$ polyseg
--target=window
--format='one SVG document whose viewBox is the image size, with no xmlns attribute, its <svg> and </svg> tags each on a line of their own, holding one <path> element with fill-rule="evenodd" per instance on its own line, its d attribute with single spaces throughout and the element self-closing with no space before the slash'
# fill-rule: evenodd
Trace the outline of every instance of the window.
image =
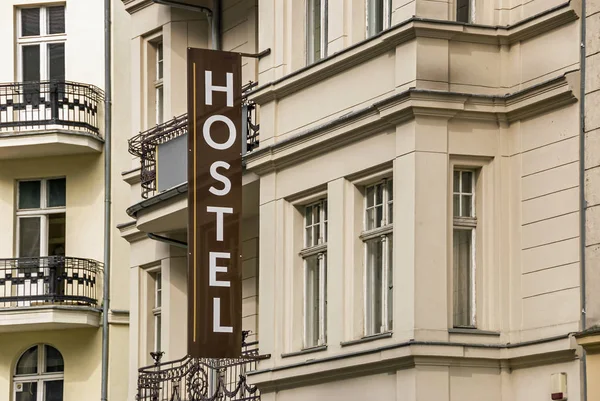
<svg viewBox="0 0 600 401">
<path fill-rule="evenodd" d="M 17 24 L 17 49 L 20 66 L 18 70 L 19 78 L 22 82 L 43 81 L 50 80 L 65 81 L 65 47 L 66 37 L 65 6 L 52 6 L 50 7 L 22 8 L 18 9 Z"/>
<path fill-rule="evenodd" d="M 18 181 L 17 210 L 16 214 L 17 224 L 17 242 L 16 246 L 18 257 L 65 256 L 66 204 L 66 178 L 53 178 L 52 179 L 30 180 Z"/>
<path fill-rule="evenodd" d="M 164 98 L 163 75 L 164 71 L 163 66 L 163 41 L 156 43 L 156 79 L 154 84 L 155 94 L 155 104 L 156 124 L 162 124 L 164 121 Z"/>
<path fill-rule="evenodd" d="M 307 0 L 307 64 L 313 63 L 327 56 L 327 0 Z"/>
<path fill-rule="evenodd" d="M 475 171 L 469 170 L 455 169 L 453 173 L 453 323 L 454 327 L 475 327 L 476 323 L 475 306 L 475 244 L 477 221 L 475 207 Z"/>
<path fill-rule="evenodd" d="M 367 33 L 367 37 L 371 37 L 391 27 L 391 0 L 367 0 L 366 19 Z"/>
<path fill-rule="evenodd" d="M 305 207 L 304 213 L 305 241 L 305 248 L 300 252 L 304 262 L 304 348 L 308 348 L 326 344 L 326 261 L 328 220 L 327 213 L 327 200 L 322 200 Z"/>
<path fill-rule="evenodd" d="M 366 271 L 365 276 L 365 335 L 372 335 L 392 330 L 393 326 L 393 179 L 386 179 L 365 188 L 365 213 L 364 230 L 361 236 L 365 246 Z"/>
<path fill-rule="evenodd" d="M 162 348 L 161 345 L 161 341 L 162 319 L 161 315 L 162 297 L 162 273 L 158 272 L 154 274 L 154 306 L 152 311 L 154 318 L 154 348 L 155 352 L 161 352 Z"/>
<path fill-rule="evenodd" d="M 47 345 L 36 345 L 24 352 L 17 363 L 13 378 L 14 398 L 15 401 L 63 401 L 64 364 L 64 360 L 60 352 L 54 347 Z"/>
<path fill-rule="evenodd" d="M 471 17 L 472 9 L 471 0 L 456 0 L 456 19 L 458 22 L 469 23 L 473 22 Z"/>
</svg>

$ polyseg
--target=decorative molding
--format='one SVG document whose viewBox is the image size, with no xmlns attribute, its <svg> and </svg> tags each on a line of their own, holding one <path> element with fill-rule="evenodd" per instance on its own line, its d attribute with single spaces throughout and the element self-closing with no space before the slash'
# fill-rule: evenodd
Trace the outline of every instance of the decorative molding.
<svg viewBox="0 0 600 401">
<path fill-rule="evenodd" d="M 132 185 L 137 184 L 141 182 L 141 168 L 139 167 L 134 169 L 127 171 L 122 172 L 121 174 L 123 181 L 124 181 L 130 185 Z"/>
<path fill-rule="evenodd" d="M 381 333 L 373 335 L 363 337 L 359 339 L 342 342 L 339 344 L 343 347 L 355 345 L 362 344 L 378 340 L 387 338 L 391 338 L 393 334 L 393 332 L 383 332 L 385 333 Z"/>
<path fill-rule="evenodd" d="M 297 134 L 291 135 L 270 146 L 259 148 L 247 156 L 247 170 L 262 175 L 328 152 L 382 131 L 395 129 L 396 125 L 401 124 L 418 116 L 442 118 L 455 118 L 510 123 L 559 108 L 577 101 L 579 72 L 572 71 L 522 90 L 506 95 L 483 95 L 412 88 L 374 103 L 363 108 Z"/>
<path fill-rule="evenodd" d="M 152 6 L 155 3 L 151 0 L 122 0 L 123 4 L 125 5 L 125 9 L 129 14 L 133 14 L 145 8 Z"/>
<path fill-rule="evenodd" d="M 313 353 L 327 350 L 327 345 L 321 345 L 319 346 L 312 347 L 310 348 L 306 348 L 296 352 L 293 352 L 281 354 L 281 357 L 284 358 L 292 357 L 296 356 L 309 354 Z"/>
</svg>

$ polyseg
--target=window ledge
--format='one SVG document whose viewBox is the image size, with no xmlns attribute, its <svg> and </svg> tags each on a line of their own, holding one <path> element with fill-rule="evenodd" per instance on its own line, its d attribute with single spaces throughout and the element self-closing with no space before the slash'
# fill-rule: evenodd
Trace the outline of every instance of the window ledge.
<svg viewBox="0 0 600 401">
<path fill-rule="evenodd" d="M 359 237 L 360 239 L 364 241 L 382 236 L 387 235 L 393 232 L 393 224 L 387 224 L 387 225 L 367 231 L 362 232 Z"/>
<path fill-rule="evenodd" d="M 322 351 L 327 350 L 327 344 L 308 348 L 306 348 L 296 352 L 286 353 L 281 355 L 282 358 L 292 357 L 295 356 L 308 354 Z"/>
<path fill-rule="evenodd" d="M 463 334 L 472 335 L 493 336 L 500 336 L 500 332 L 482 330 L 474 328 L 451 328 L 447 330 L 451 334 Z"/>
<path fill-rule="evenodd" d="M 316 255 L 320 253 L 325 253 L 327 250 L 327 243 L 323 243 L 325 244 L 321 244 L 308 248 L 306 248 L 301 251 L 300 251 L 299 255 L 304 258 L 310 256 Z"/>
<path fill-rule="evenodd" d="M 359 339 L 343 342 L 339 343 L 342 347 L 360 344 L 378 340 L 381 339 L 387 338 L 391 338 L 393 333 L 393 332 L 389 331 L 391 332 L 386 332 L 368 336 L 363 337 Z"/>
</svg>

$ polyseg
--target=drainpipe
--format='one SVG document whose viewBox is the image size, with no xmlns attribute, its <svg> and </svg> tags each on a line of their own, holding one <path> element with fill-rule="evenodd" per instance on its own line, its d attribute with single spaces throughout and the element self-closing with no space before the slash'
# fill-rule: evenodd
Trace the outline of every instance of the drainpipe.
<svg viewBox="0 0 600 401">
<path fill-rule="evenodd" d="M 585 104 L 586 74 L 586 0 L 582 0 L 581 5 L 581 18 L 580 69 L 580 98 L 579 102 L 580 108 L 579 169 L 580 226 L 580 277 L 581 283 L 580 287 L 581 297 L 581 314 L 580 318 L 582 331 L 587 328 L 586 315 L 586 210 L 587 204 L 585 195 Z M 581 364 L 582 386 L 583 400 L 587 401 L 587 376 L 586 353 L 584 349 Z"/>
<path fill-rule="evenodd" d="M 104 0 L 104 18 L 105 42 L 104 46 L 105 70 L 105 99 L 104 106 L 105 110 L 104 127 L 105 132 L 104 159 L 104 174 L 105 184 L 104 191 L 105 195 L 104 226 L 104 266 L 103 299 L 102 348 L 101 387 L 101 401 L 108 401 L 108 373 L 109 351 L 109 331 L 108 320 L 110 297 L 109 299 L 111 260 L 111 150 L 111 113 L 112 91 L 111 69 L 112 65 L 111 48 L 111 0 Z"/>
<path fill-rule="evenodd" d="M 221 29 L 221 0 L 213 0 L 212 21 L 211 25 L 212 47 L 213 50 L 222 50 L 221 35 L 220 36 Z"/>
</svg>

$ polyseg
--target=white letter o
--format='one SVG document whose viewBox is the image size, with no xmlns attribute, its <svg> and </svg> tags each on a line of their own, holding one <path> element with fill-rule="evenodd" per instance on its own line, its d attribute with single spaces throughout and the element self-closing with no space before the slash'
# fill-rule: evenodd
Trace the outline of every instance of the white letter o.
<svg viewBox="0 0 600 401">
<path fill-rule="evenodd" d="M 222 115 L 213 115 L 208 118 L 205 122 L 203 126 L 203 134 L 204 138 L 208 145 L 217 150 L 226 150 L 234 144 L 236 137 L 236 129 L 234 123 L 228 118 Z M 226 124 L 229 130 L 229 136 L 228 140 L 224 143 L 216 143 L 212 138 L 210 132 L 211 125 L 217 121 L 222 122 Z"/>
</svg>

